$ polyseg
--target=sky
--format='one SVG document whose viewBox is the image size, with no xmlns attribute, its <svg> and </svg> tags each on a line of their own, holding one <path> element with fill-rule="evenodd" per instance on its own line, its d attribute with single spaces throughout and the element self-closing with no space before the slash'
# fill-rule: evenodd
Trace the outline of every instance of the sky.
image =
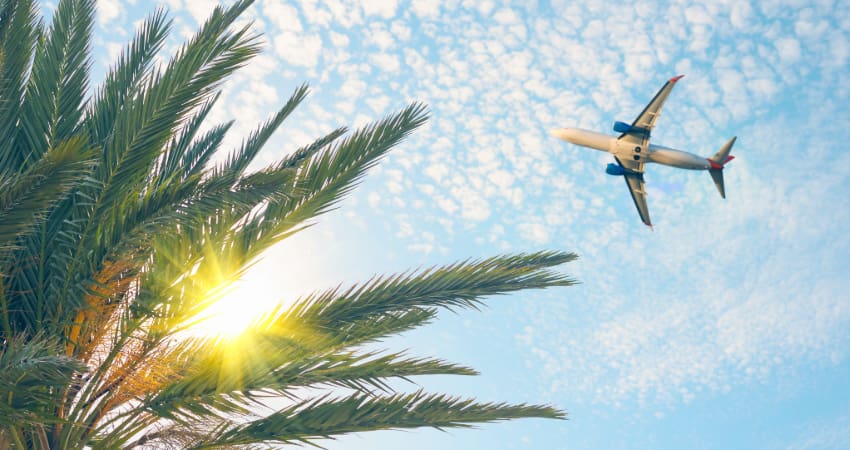
<svg viewBox="0 0 850 450">
<path fill-rule="evenodd" d="M 372 1 L 258 0 L 245 16 L 265 41 L 265 51 L 228 82 L 211 122 L 238 119 L 227 141 L 232 146 L 281 105 L 298 85 L 308 82 L 312 93 L 259 157 L 267 164 L 340 125 L 360 126 L 420 100 L 430 106 L 430 123 L 399 145 L 343 204 L 313 227 L 272 250 L 248 275 L 232 301 L 247 308 L 295 298 L 298 294 L 366 279 L 374 273 L 392 273 L 473 257 L 545 249 L 575 251 L 581 258 L 559 269 L 582 282 L 577 286 L 491 298 L 485 310 L 444 313 L 435 324 L 385 343 L 419 356 L 437 356 L 479 369 L 481 376 L 420 378 L 411 387 L 488 400 L 551 404 L 568 411 L 568 421 L 527 420 L 484 425 L 472 430 L 363 433 L 321 443 L 329 449 L 622 449 L 649 448 L 850 449 L 850 282 L 846 269 L 850 260 L 850 156 L 845 145 L 850 109 L 850 2 L 824 0 L 598 2 L 594 1 L 382 0 Z M 685 73 L 668 100 L 653 132 L 653 142 L 710 157 L 729 137 L 738 136 L 725 176 L 727 200 L 720 199 L 708 174 L 649 164 L 646 176 L 653 230 L 642 225 L 622 180 L 604 173 L 612 156 L 556 140 L 548 130 L 568 126 L 610 132 L 614 120 L 631 122 L 668 78 Z M 153 4 L 147 2 L 99 0 L 92 73 L 102 74 Z M 216 2 L 171 0 L 165 3 L 175 21 L 168 50 L 192 34 Z"/>
</svg>

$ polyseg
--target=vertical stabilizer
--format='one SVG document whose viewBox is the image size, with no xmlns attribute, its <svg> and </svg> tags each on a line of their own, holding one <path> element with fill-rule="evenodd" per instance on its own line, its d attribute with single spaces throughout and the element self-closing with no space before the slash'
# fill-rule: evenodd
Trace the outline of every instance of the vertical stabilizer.
<svg viewBox="0 0 850 450">
<path fill-rule="evenodd" d="M 721 166 L 733 158 L 730 157 L 731 149 L 735 142 L 737 137 L 733 137 L 726 143 L 725 143 L 717 153 L 709 159 L 711 161 Z"/>
</svg>

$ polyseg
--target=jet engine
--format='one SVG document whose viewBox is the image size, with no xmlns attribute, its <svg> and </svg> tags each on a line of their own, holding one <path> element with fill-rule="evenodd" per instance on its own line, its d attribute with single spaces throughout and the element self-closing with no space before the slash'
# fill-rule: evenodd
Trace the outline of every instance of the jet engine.
<svg viewBox="0 0 850 450">
<path fill-rule="evenodd" d="M 626 133 L 632 130 L 632 126 L 626 123 L 618 121 L 616 121 L 613 126 L 613 130 L 616 132 L 622 133 Z"/>
<path fill-rule="evenodd" d="M 625 169 L 621 166 L 617 164 L 609 163 L 606 168 L 605 172 L 610 175 L 619 176 L 623 176 L 625 173 Z"/>
</svg>

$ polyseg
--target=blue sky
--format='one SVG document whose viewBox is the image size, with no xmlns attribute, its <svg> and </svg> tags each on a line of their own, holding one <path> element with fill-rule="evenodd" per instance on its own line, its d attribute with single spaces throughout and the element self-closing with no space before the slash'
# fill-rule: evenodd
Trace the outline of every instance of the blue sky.
<svg viewBox="0 0 850 450">
<path fill-rule="evenodd" d="M 229 82 L 212 121 L 239 120 L 230 136 L 232 146 L 285 101 L 297 84 L 309 82 L 313 93 L 261 156 L 268 162 L 340 125 L 362 125 L 418 100 L 430 105 L 431 122 L 396 149 L 338 209 L 313 228 L 275 249 L 249 274 L 237 303 L 259 305 L 372 275 L 499 253 L 549 248 L 576 251 L 582 258 L 562 269 L 582 282 L 580 286 L 490 299 L 487 310 L 444 314 L 439 322 L 387 344 L 423 356 L 440 356 L 481 370 L 475 378 L 443 377 L 415 380 L 424 388 L 494 400 L 555 404 L 569 412 L 569 422 L 532 420 L 482 426 L 476 430 L 367 433 L 324 444 L 333 449 L 490 449 L 701 448 L 809 449 L 850 448 L 850 281 L 845 272 L 850 260 L 850 154 L 845 147 L 850 106 L 850 3 L 838 1 L 640 1 L 619 4 L 593 1 L 301 1 L 258 0 L 248 15 L 264 38 L 267 50 Z M 668 100 L 653 136 L 653 142 L 709 156 L 733 135 L 739 136 L 726 175 L 727 200 L 721 200 L 707 174 L 649 165 L 646 175 L 654 232 L 642 226 L 622 181 L 603 172 L 612 157 L 555 140 L 547 130 L 568 125 L 606 132 L 615 120 L 631 122 L 668 77 L 685 74 Z M 94 70 L 101 74 L 151 5 L 144 1 L 99 1 Z M 217 2 L 172 0 L 166 3 L 176 21 L 171 48 L 189 35 Z"/>
</svg>

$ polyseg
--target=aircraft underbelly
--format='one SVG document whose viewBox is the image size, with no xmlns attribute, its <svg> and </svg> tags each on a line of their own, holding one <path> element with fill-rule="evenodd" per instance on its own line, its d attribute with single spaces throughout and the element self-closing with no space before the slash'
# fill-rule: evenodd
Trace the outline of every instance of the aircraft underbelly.
<svg viewBox="0 0 850 450">
<path fill-rule="evenodd" d="M 647 156 L 647 151 L 643 148 L 641 144 L 633 142 L 634 141 L 623 139 L 617 139 L 619 140 L 612 141 L 610 150 L 609 151 L 617 157 L 623 160 L 645 161 Z"/>
<path fill-rule="evenodd" d="M 706 170 L 711 167 L 707 159 L 690 153 L 673 149 L 652 145 L 650 151 L 648 158 L 651 162 L 662 164 L 679 168 L 695 170 Z"/>
</svg>

